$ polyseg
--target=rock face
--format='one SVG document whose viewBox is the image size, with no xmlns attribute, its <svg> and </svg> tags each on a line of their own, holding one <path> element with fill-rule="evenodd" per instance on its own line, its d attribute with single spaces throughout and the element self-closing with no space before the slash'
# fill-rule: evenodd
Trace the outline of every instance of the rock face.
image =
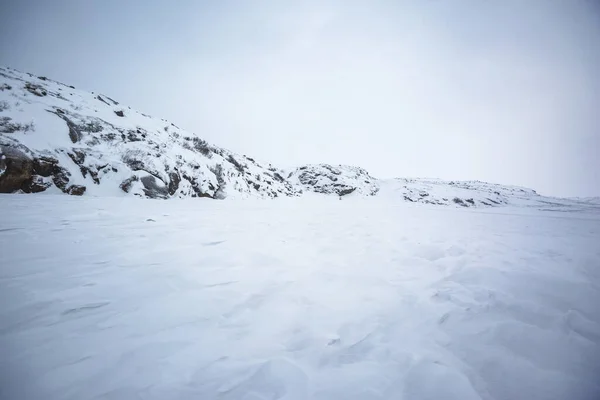
<svg viewBox="0 0 600 400">
<path fill-rule="evenodd" d="M 85 193 L 86 187 L 82 185 L 69 185 L 69 180 L 70 174 L 58 165 L 58 161 L 52 158 L 40 156 L 39 158 L 30 156 L 25 152 L 23 147 L 19 148 L 6 146 L 0 146 L 0 193 L 12 193 L 16 192 L 29 193 L 36 193 L 44 191 L 54 185 L 65 193 L 70 194 L 81 195 Z"/>
<path fill-rule="evenodd" d="M 288 179 L 298 184 L 303 190 L 317 193 L 330 194 L 336 195 L 342 197 L 353 193 L 370 196 L 375 195 L 379 189 L 377 179 L 373 178 L 367 171 L 361 168 L 357 167 L 342 165 L 334 166 L 327 164 L 316 164 L 299 167 L 288 175 Z"/>
<path fill-rule="evenodd" d="M 0 149 L 0 192 L 5 193 L 9 193 L 17 191 L 22 191 L 26 192 L 32 179 L 34 174 L 33 165 L 33 160 L 25 153 L 15 148 L 2 146 Z"/>
</svg>

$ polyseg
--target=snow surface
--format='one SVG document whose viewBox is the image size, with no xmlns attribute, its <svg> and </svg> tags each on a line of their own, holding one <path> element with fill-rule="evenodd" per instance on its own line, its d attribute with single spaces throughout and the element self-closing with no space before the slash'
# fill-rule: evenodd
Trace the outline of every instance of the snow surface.
<svg viewBox="0 0 600 400">
<path fill-rule="evenodd" d="M 0 195 L 3 216 L 0 222 L 0 361 L 0 399 L 348 399 L 599 399 L 600 395 L 600 209 L 560 206 L 555 212 L 523 207 L 468 209 L 408 203 L 386 196 L 372 198 L 311 196 L 263 201 L 255 200 L 218 202 L 207 199 L 174 199 L 169 202 L 120 197 L 110 198 L 15 195 Z"/>
</svg>

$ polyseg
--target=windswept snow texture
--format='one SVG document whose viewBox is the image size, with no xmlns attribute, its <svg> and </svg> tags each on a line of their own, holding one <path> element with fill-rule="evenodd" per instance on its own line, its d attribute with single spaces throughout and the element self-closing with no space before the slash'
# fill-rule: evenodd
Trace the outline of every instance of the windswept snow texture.
<svg viewBox="0 0 600 400">
<path fill-rule="evenodd" d="M 323 197 L 288 198 L 271 201 L 220 202 L 182 199 L 166 202 L 125 198 L 84 198 L 60 196 L 1 195 L 0 205 L 5 212 L 0 222 L 0 346 L 0 399 L 360 399 L 510 399 L 600 399 L 600 213 L 597 206 L 546 211 L 524 208 L 462 209 L 374 199 Z"/>
</svg>

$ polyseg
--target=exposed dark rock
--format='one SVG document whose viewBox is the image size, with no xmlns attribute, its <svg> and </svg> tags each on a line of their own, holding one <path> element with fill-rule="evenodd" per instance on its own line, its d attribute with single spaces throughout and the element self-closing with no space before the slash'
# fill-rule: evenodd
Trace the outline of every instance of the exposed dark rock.
<svg viewBox="0 0 600 400">
<path fill-rule="evenodd" d="M 60 110 L 60 112 L 57 110 L 46 110 L 56 115 L 65 121 L 68 127 L 69 131 L 69 136 L 72 142 L 75 143 L 79 142 L 82 138 L 82 134 L 78 126 L 71 120 L 65 115 L 64 111 Z"/>
<path fill-rule="evenodd" d="M 139 180 L 139 178 L 138 177 L 134 175 L 129 178 L 125 179 L 120 185 L 120 187 L 124 192 L 129 193 L 132 183 Z"/>
<path fill-rule="evenodd" d="M 91 168 L 82 165 L 81 167 L 80 165 L 80 170 L 81 172 L 83 177 L 86 177 L 88 173 L 89 174 L 95 184 L 100 184 L 100 179 L 99 179 L 97 171 Z"/>
<path fill-rule="evenodd" d="M 233 155 L 229 155 L 227 159 L 228 161 L 232 163 L 238 172 L 243 173 L 245 172 L 244 168 L 246 168 L 234 158 Z"/>
<path fill-rule="evenodd" d="M 189 182 L 191 187 L 193 191 L 192 197 L 197 197 L 214 198 L 210 194 L 202 192 L 202 191 L 199 187 L 196 177 L 192 177 L 186 174 L 183 174 L 182 177 Z M 209 189 L 213 190 L 215 189 L 213 185 L 209 184 Z"/>
<path fill-rule="evenodd" d="M 143 162 L 139 160 L 132 157 L 128 157 L 123 160 L 128 167 L 134 171 L 143 170 L 144 170 L 145 167 Z"/>
<path fill-rule="evenodd" d="M 473 205 L 475 205 L 474 199 L 470 198 L 471 199 L 466 199 L 465 201 Z"/>
<path fill-rule="evenodd" d="M 86 189 L 86 187 L 81 185 L 72 185 L 67 188 L 66 193 L 71 194 L 69 195 L 81 196 L 85 193 Z"/>
<path fill-rule="evenodd" d="M 25 87 L 26 90 L 35 95 L 39 97 L 42 97 L 47 95 L 47 91 L 40 85 L 29 82 L 26 82 Z"/>
<path fill-rule="evenodd" d="M 119 105 L 119 103 L 110 97 L 105 95 L 105 97 L 111 101 L 114 105 Z"/>
<path fill-rule="evenodd" d="M 102 102 L 105 103 L 105 104 L 110 106 L 110 104 L 106 101 L 99 95 L 97 95 L 96 98 L 97 99 Z"/>
<path fill-rule="evenodd" d="M 322 167 L 327 169 L 332 173 L 336 175 L 340 175 L 341 173 L 342 172 L 338 170 L 327 164 L 322 164 Z"/>
<path fill-rule="evenodd" d="M 72 149 L 72 152 L 68 153 L 68 156 L 78 165 L 82 165 L 85 161 L 85 154 L 83 151 L 76 149 Z"/>
<path fill-rule="evenodd" d="M 135 131 L 131 130 L 129 130 L 127 136 L 127 140 L 131 142 L 142 141 L 142 139 L 137 136 Z"/>
<path fill-rule="evenodd" d="M 338 190 L 337 193 L 340 197 L 347 195 L 355 191 L 356 189 L 356 187 L 349 187 L 347 188 Z"/>
<path fill-rule="evenodd" d="M 48 157 L 42 157 L 44 156 L 33 159 L 33 164 L 34 172 L 39 175 L 43 177 L 49 177 L 55 173 L 58 165 L 58 160 Z"/>
<path fill-rule="evenodd" d="M 116 139 L 116 135 L 114 132 L 108 132 L 110 133 L 105 133 L 101 134 L 100 138 L 106 141 L 112 141 Z"/>
<path fill-rule="evenodd" d="M 69 182 L 71 174 L 64 168 L 57 165 L 54 170 L 52 179 L 55 185 L 61 190 L 67 194 L 67 186 Z"/>
<path fill-rule="evenodd" d="M 178 172 L 170 172 L 169 175 L 169 179 L 170 179 L 169 183 L 168 190 L 169 195 L 174 195 L 178 188 L 181 181 L 181 178 Z"/>
<path fill-rule="evenodd" d="M 22 189 L 25 193 L 36 193 L 44 191 L 52 185 L 51 182 L 45 181 L 42 176 L 37 175 L 33 175 L 29 181 L 25 183 Z"/>
<path fill-rule="evenodd" d="M 166 188 L 161 180 L 162 186 L 158 184 L 157 180 L 154 176 L 148 175 L 150 176 L 145 176 L 140 179 L 144 187 L 143 190 L 146 196 L 150 198 L 162 198 L 166 199 L 169 195 L 167 187 Z"/>
<path fill-rule="evenodd" d="M 32 180 L 33 170 L 33 161 L 28 155 L 21 151 L 12 147 L 0 146 L 0 193 L 10 193 L 21 190 Z"/>
<path fill-rule="evenodd" d="M 205 141 L 197 137 L 196 137 L 191 138 L 191 139 L 193 146 L 194 149 L 199 152 L 205 156 L 210 157 L 212 154 L 210 145 Z"/>
<path fill-rule="evenodd" d="M 97 133 L 103 131 L 103 127 L 99 121 L 97 120 L 93 120 L 81 124 L 77 126 L 80 131 L 84 132 L 93 133 Z"/>
<path fill-rule="evenodd" d="M 33 122 L 25 124 L 12 122 L 12 118 L 4 116 L 5 117 L 0 117 L 0 133 L 12 133 L 20 131 L 26 133 L 33 130 L 34 128 Z"/>
<path fill-rule="evenodd" d="M 468 205 L 464 203 L 465 202 L 461 199 L 456 197 L 453 200 L 453 202 L 459 205 L 464 207 L 468 207 Z"/>
<path fill-rule="evenodd" d="M 73 152 L 67 153 L 73 162 L 79 166 L 81 173 L 84 178 L 89 174 L 96 185 L 100 183 L 97 170 L 96 168 L 85 165 L 85 154 L 82 150 L 76 149 L 72 149 Z"/>
<path fill-rule="evenodd" d="M 42 159 L 38 158 L 34 159 L 19 149 L 7 146 L 0 146 L 0 192 L 5 193 L 10 193 L 20 191 L 26 193 L 37 193 L 45 190 L 52 185 L 50 181 L 46 181 L 43 177 L 48 177 L 58 170 L 57 161 L 50 158 L 46 158 Z"/>
<path fill-rule="evenodd" d="M 216 177 L 218 186 L 214 194 L 213 198 L 216 199 L 224 199 L 225 197 L 224 189 L 226 184 L 223 168 L 221 164 L 218 164 L 213 168 L 211 170 L 215 176 Z"/>
<path fill-rule="evenodd" d="M 120 117 L 124 117 L 124 111 L 122 110 L 117 110 L 115 111 L 114 111 L 116 115 Z"/>
</svg>

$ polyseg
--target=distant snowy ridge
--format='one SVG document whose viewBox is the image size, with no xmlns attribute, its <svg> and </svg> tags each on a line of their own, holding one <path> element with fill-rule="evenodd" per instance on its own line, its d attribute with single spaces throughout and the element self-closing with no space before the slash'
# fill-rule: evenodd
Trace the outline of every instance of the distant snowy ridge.
<svg viewBox="0 0 600 400">
<path fill-rule="evenodd" d="M 35 193 L 40 192 L 100 196 L 136 196 L 148 198 L 170 198 L 203 197 L 215 199 L 232 198 L 270 198 L 297 196 L 309 192 L 346 198 L 375 196 L 380 199 L 457 207 L 490 207 L 506 205 L 557 206 L 565 203 L 583 205 L 598 204 L 594 200 L 575 199 L 560 201 L 546 198 L 529 189 L 478 182 L 450 182 L 432 179 L 406 179 L 378 180 L 363 169 L 355 166 L 320 164 L 305 165 L 286 172 L 273 166 L 210 144 L 195 134 L 184 130 L 169 121 L 152 117 L 123 105 L 108 95 L 82 91 L 47 78 L 0 67 L 0 193 Z"/>
</svg>

